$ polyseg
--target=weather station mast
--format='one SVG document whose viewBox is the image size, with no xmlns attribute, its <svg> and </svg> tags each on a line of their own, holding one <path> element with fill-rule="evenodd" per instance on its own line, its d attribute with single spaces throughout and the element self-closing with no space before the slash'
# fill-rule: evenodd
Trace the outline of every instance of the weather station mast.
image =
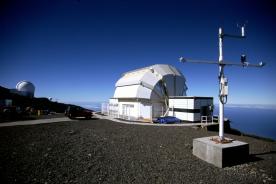
<svg viewBox="0 0 276 184">
<path fill-rule="evenodd" d="M 262 67 L 266 64 L 262 62 L 258 64 L 251 64 L 247 62 L 246 55 L 242 54 L 241 57 L 241 63 L 227 62 L 224 61 L 223 56 L 223 41 L 225 37 L 233 38 L 242 39 L 246 38 L 245 33 L 245 25 L 240 26 L 236 25 L 240 28 L 241 32 L 241 35 L 236 35 L 228 34 L 224 33 L 223 29 L 220 26 L 218 35 L 219 41 L 219 58 L 218 62 L 216 61 L 197 60 L 187 59 L 183 57 L 179 58 L 180 62 L 184 63 L 187 62 L 191 63 L 208 64 L 214 64 L 219 66 L 219 73 L 218 77 L 219 81 L 219 141 L 221 142 L 225 140 L 224 135 L 224 106 L 227 102 L 228 90 L 228 81 L 224 74 L 224 67 L 226 66 L 230 66 L 251 67 Z"/>
<path fill-rule="evenodd" d="M 249 155 L 249 144 L 245 142 L 240 141 L 227 138 L 224 137 L 224 106 L 227 102 L 228 90 L 228 81 L 224 74 L 224 68 L 227 66 L 252 67 L 262 67 L 266 64 L 262 62 L 258 64 L 251 64 L 246 60 L 246 55 L 242 54 L 241 57 L 241 63 L 229 62 L 225 62 L 223 56 L 223 41 L 225 37 L 233 38 L 242 39 L 246 38 L 245 33 L 245 25 L 240 26 L 238 25 L 241 31 L 241 35 L 236 35 L 228 34 L 224 33 L 222 28 L 219 28 L 219 32 L 218 36 L 219 40 L 219 60 L 217 61 L 196 60 L 186 59 L 184 57 L 180 57 L 180 62 L 184 63 L 187 62 L 191 63 L 208 64 L 213 64 L 218 65 L 219 71 L 218 80 L 219 78 L 219 135 L 217 138 L 211 137 L 207 137 L 197 138 L 193 139 L 193 155 L 209 163 L 221 168 L 241 163 L 248 159 Z"/>
</svg>

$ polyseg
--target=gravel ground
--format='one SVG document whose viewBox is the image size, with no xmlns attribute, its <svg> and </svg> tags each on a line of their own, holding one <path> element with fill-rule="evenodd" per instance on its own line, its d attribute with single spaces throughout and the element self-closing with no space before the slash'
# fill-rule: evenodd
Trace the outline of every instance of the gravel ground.
<svg viewBox="0 0 276 184">
<path fill-rule="evenodd" d="M 232 138 L 250 143 L 250 152 L 251 156 L 249 161 L 243 164 L 231 167 L 220 169 L 196 158 L 192 153 L 192 139 L 199 137 L 217 135 L 217 133 L 189 127 L 163 127 L 132 125 L 122 124 L 105 120 L 82 120 L 84 121 L 66 122 L 62 122 L 54 124 L 48 124 L 27 126 L 7 127 L 0 128 L 0 177 L 1 183 L 41 183 L 45 184 L 56 183 L 276 183 L 276 146 L 275 142 L 270 142 L 249 137 L 229 136 Z"/>
</svg>

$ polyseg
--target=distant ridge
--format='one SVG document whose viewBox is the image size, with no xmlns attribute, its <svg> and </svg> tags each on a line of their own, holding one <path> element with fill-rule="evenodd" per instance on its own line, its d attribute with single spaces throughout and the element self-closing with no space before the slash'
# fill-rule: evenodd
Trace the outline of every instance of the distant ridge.
<svg viewBox="0 0 276 184">
<path fill-rule="evenodd" d="M 4 87 L 0 86 L 0 101 L 4 101 L 6 99 L 11 99 L 12 101 L 12 106 L 17 106 L 22 108 L 31 107 L 41 110 L 46 110 L 53 111 L 59 113 L 64 113 L 68 105 L 75 106 L 77 105 L 75 105 L 62 103 L 50 101 L 49 99 L 44 97 L 39 98 L 33 97 L 35 98 L 31 98 L 23 96 L 16 94 L 10 92 L 10 90 Z"/>
</svg>

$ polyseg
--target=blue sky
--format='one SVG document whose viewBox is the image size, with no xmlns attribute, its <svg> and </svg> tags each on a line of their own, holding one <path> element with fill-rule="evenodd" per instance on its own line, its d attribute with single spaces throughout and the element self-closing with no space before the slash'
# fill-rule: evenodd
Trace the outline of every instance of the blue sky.
<svg viewBox="0 0 276 184">
<path fill-rule="evenodd" d="M 271 1 L 251 1 L 247 0 L 233 1 L 202 1 L 198 0 L 182 1 L 170 0 L 166 1 L 120 0 L 99 0 L 95 1 L 83 0 L 65 0 L 61 1 L 49 0 L 32 1 L 10 0 L 3 0 L 0 5 L 0 85 L 13 89 L 19 80 L 29 80 L 36 85 L 36 97 L 51 97 L 59 101 L 68 102 L 104 101 L 113 96 L 115 82 L 119 79 L 122 73 L 130 70 L 155 64 L 170 64 L 178 68 L 186 77 L 188 88 L 188 95 L 195 96 L 214 96 L 217 100 L 218 88 L 218 70 L 216 66 L 189 64 L 182 64 L 177 61 L 180 56 L 196 59 L 218 60 L 218 29 L 221 25 L 227 33 L 240 33 L 235 24 L 248 21 L 247 30 L 247 40 L 224 39 L 224 60 L 238 62 L 241 54 L 245 53 L 249 61 L 256 63 L 262 61 L 266 62 L 267 66 L 261 69 L 257 68 L 248 68 L 228 67 L 225 71 L 229 81 L 229 103 L 236 104 L 276 104 L 276 99 L 274 95 L 276 88 L 276 36 L 275 11 L 276 5 Z"/>
</svg>

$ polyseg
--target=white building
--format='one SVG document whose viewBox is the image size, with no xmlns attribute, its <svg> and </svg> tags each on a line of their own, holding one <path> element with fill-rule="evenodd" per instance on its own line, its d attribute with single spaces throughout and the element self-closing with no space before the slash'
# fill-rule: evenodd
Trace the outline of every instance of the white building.
<svg viewBox="0 0 276 184">
<path fill-rule="evenodd" d="M 173 116 L 178 118 L 184 121 L 196 122 L 200 122 L 203 115 L 207 118 L 211 118 L 213 115 L 213 97 L 209 97 L 181 96 L 175 96 L 169 98 L 169 116 Z M 210 121 L 212 120 L 208 119 L 206 120 Z"/>
<path fill-rule="evenodd" d="M 174 67 L 169 65 L 160 64 L 156 64 L 151 66 L 124 73 L 121 78 L 117 81 L 114 96 L 109 100 L 108 111 L 110 115 L 121 118 L 132 120 L 150 120 L 155 117 L 159 117 L 165 114 L 165 112 L 169 110 L 169 96 L 186 96 L 186 92 L 187 88 L 185 82 L 186 82 L 185 78 L 181 72 Z"/>
</svg>

